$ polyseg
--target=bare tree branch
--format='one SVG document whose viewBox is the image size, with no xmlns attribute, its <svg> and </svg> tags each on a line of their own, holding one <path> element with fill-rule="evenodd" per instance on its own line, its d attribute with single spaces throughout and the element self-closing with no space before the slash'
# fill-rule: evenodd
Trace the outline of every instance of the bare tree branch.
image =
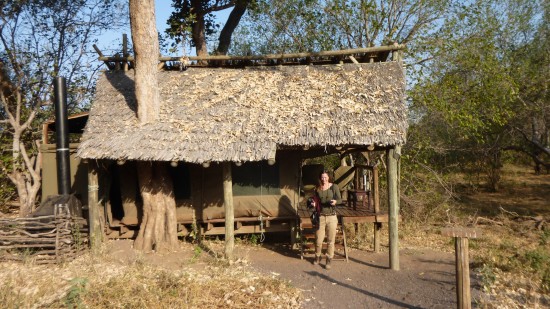
<svg viewBox="0 0 550 309">
<path fill-rule="evenodd" d="M 517 127 L 514 127 L 514 129 L 520 133 L 524 138 L 524 139 L 530 143 L 538 149 L 542 151 L 546 154 L 550 156 L 550 149 L 545 147 L 537 141 L 530 139 L 524 131 Z"/>
</svg>

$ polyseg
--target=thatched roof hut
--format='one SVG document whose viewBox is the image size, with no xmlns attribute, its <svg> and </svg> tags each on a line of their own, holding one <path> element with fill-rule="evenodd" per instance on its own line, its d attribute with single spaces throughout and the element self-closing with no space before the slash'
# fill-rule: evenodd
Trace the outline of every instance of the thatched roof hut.
<svg viewBox="0 0 550 309">
<path fill-rule="evenodd" d="M 230 161 L 239 162 L 267 160 L 275 157 L 276 150 L 287 147 L 375 146 L 382 147 L 405 144 L 407 126 L 404 73 L 401 62 L 379 62 L 366 64 L 357 64 L 257 67 L 241 69 L 191 68 L 185 71 L 159 71 L 159 84 L 161 96 L 161 113 L 159 122 L 140 125 L 136 115 L 133 72 L 113 71 L 105 72 L 98 81 L 96 95 L 78 152 L 81 158 L 153 161 L 184 161 L 194 163 Z"/>
</svg>

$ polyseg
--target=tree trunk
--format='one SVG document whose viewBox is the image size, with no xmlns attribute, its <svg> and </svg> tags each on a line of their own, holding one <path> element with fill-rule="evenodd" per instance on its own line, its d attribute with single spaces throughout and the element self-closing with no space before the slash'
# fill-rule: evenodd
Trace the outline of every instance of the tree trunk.
<svg viewBox="0 0 550 309">
<path fill-rule="evenodd" d="M 29 159 L 23 145 L 20 141 L 20 130 L 15 130 L 12 143 L 12 153 L 13 167 L 11 172 L 8 176 L 16 188 L 19 198 L 19 206 L 20 204 L 19 217 L 27 217 L 34 209 L 37 194 L 40 188 L 41 182 L 40 170 L 41 164 L 41 155 L 39 152 L 36 157 Z"/>
<path fill-rule="evenodd" d="M 207 56 L 208 54 L 206 41 L 205 30 L 205 26 L 204 13 L 201 7 L 203 2 L 199 0 L 191 0 L 192 9 L 192 13 L 196 14 L 196 19 L 192 26 L 192 38 L 196 48 L 196 52 L 197 56 Z"/>
<path fill-rule="evenodd" d="M 154 6 L 154 0 L 130 0 L 130 16 L 132 39 L 134 44 L 135 60 L 135 92 L 138 104 L 138 117 L 141 124 L 153 122 L 158 119 L 160 111 L 160 105 L 157 72 L 158 57 L 160 53 L 159 47 L 158 36 L 155 23 Z"/>
<path fill-rule="evenodd" d="M 231 41 L 233 32 L 238 25 L 242 17 L 246 11 L 247 7 L 251 0 L 237 0 L 235 5 L 229 16 L 227 21 L 220 34 L 219 39 L 219 43 L 217 51 L 218 54 L 225 55 L 227 54 Z"/>
<path fill-rule="evenodd" d="M 134 245 L 136 249 L 146 251 L 156 250 L 160 251 L 176 249 L 177 244 L 177 229 L 175 204 L 172 181 L 165 162 L 138 162 L 138 179 L 143 202 L 143 216 L 139 232 Z M 155 15 L 154 0 L 130 0 L 130 18 L 133 43 L 135 54 L 135 85 L 138 108 L 138 117 L 141 124 L 155 121 L 159 118 L 160 110 L 160 103 L 157 73 L 157 67 L 159 52 L 158 36 L 155 23 Z"/>
<path fill-rule="evenodd" d="M 140 190 L 143 200 L 143 216 L 139 232 L 134 245 L 135 249 L 148 252 L 153 250 L 162 251 L 172 250 L 176 248 L 178 243 L 177 237 L 176 206 L 172 188 L 173 184 L 165 162 L 139 162 L 137 166 Z"/>
</svg>

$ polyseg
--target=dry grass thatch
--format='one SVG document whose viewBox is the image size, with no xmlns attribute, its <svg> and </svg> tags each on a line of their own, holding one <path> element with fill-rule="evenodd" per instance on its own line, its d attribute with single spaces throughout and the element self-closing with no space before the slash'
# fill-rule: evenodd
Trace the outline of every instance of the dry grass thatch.
<svg viewBox="0 0 550 309">
<path fill-rule="evenodd" d="M 191 68 L 183 72 L 160 72 L 158 76 L 162 103 L 160 121 L 140 126 L 136 114 L 136 103 L 134 92 L 133 72 L 106 72 L 98 81 L 95 99 L 78 152 L 79 157 L 94 159 L 115 159 L 201 162 L 240 161 L 256 161 L 274 158 L 277 147 L 304 146 L 374 145 L 380 146 L 399 145 L 405 142 L 407 119 L 404 97 L 405 93 L 404 73 L 400 62 L 319 66 L 300 66 L 260 67 L 241 69 Z"/>
</svg>

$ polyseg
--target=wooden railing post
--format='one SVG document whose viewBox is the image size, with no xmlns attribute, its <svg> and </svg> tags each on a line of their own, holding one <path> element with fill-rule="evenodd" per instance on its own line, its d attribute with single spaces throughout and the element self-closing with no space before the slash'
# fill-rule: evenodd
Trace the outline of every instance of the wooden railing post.
<svg viewBox="0 0 550 309">
<path fill-rule="evenodd" d="M 481 232 L 477 229 L 471 228 L 456 227 L 458 228 L 443 228 L 441 232 L 443 236 L 455 237 L 456 286 L 457 296 L 457 309 L 471 309 L 471 304 L 470 284 L 469 269 L 468 238 L 477 238 L 481 236 Z"/>
</svg>

